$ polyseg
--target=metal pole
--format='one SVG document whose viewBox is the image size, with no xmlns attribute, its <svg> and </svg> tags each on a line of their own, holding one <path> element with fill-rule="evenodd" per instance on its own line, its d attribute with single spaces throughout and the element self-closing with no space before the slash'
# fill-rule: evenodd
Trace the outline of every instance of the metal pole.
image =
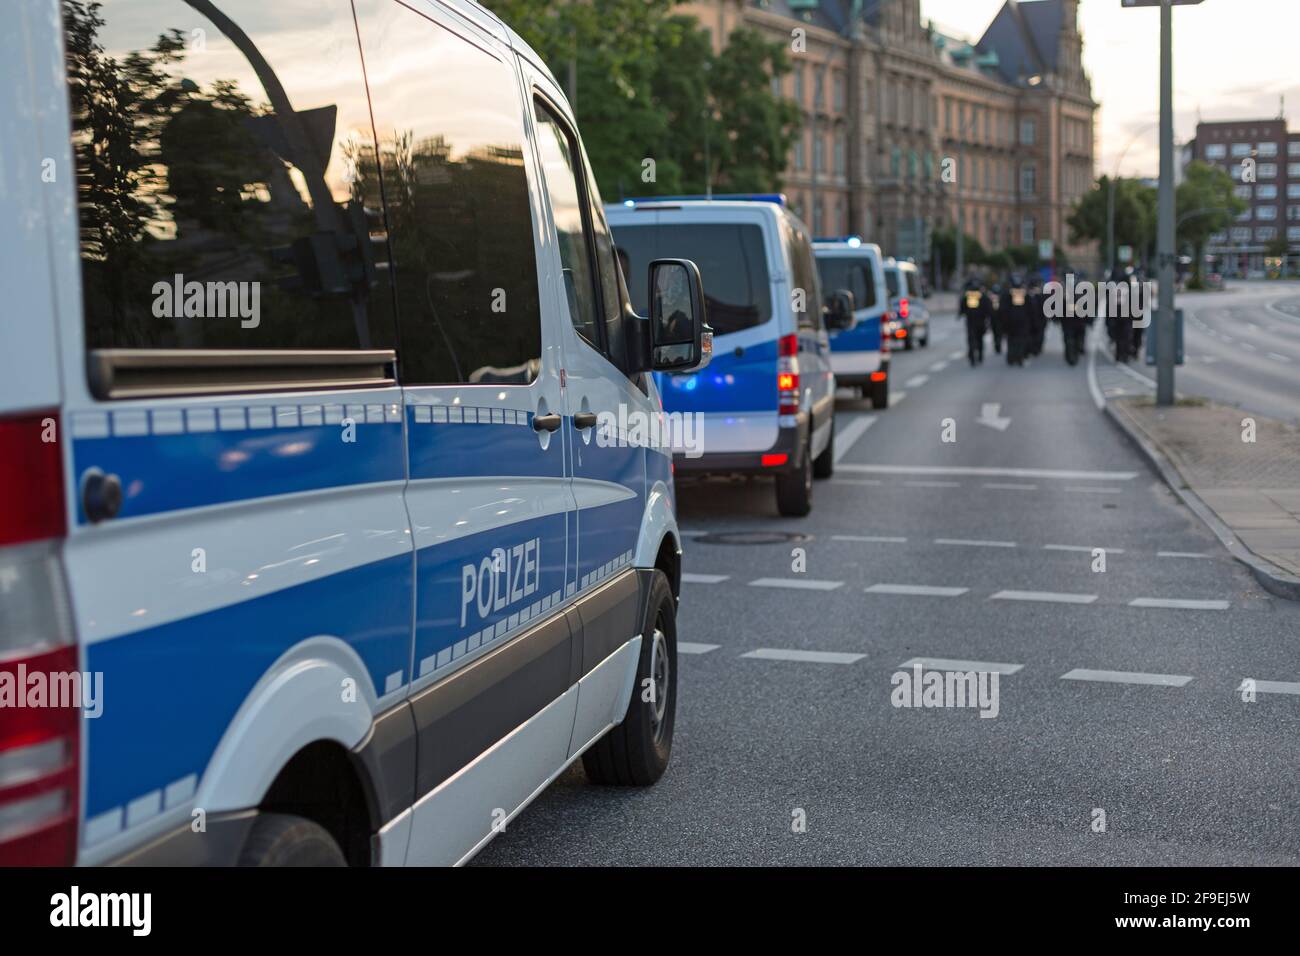
<svg viewBox="0 0 1300 956">
<path fill-rule="evenodd" d="M 1156 318 L 1157 406 L 1173 405 L 1175 392 L 1174 381 L 1174 262 L 1175 226 L 1172 39 L 1172 0 L 1161 0 L 1160 171 L 1158 210 L 1159 309 Z"/>
</svg>

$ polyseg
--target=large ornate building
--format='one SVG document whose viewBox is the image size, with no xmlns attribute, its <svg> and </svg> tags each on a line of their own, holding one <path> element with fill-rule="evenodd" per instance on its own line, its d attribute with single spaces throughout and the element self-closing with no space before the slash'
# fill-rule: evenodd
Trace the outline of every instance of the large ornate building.
<svg viewBox="0 0 1300 956">
<path fill-rule="evenodd" d="M 1066 222 L 1071 204 L 1093 185 L 1095 100 L 1082 65 L 1077 0 L 1008 0 L 977 42 L 950 35 L 920 17 L 920 0 L 698 0 L 681 5 L 709 29 L 719 48 L 737 26 L 752 26 L 787 45 L 795 69 L 775 85 L 801 107 L 805 119 L 785 176 L 785 189 L 792 205 L 818 235 L 853 233 L 880 243 L 888 253 L 927 260 L 930 231 L 963 220 L 966 232 L 993 249 L 1050 239 L 1066 249 L 1075 265 L 1093 262 L 1096 248 L 1070 246 Z"/>
</svg>

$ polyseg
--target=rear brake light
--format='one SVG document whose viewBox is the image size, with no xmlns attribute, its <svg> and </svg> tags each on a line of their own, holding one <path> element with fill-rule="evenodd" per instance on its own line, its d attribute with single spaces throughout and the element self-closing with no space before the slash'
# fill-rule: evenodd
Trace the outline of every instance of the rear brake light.
<svg viewBox="0 0 1300 956">
<path fill-rule="evenodd" d="M 896 330 L 894 334 L 896 338 L 901 339 L 905 338 L 907 333 L 905 328 L 901 328 Z"/>
<path fill-rule="evenodd" d="M 761 456 L 761 463 L 762 467 L 777 467 L 785 465 L 788 461 L 788 454 L 782 453 L 777 454 L 765 454 Z"/>
<path fill-rule="evenodd" d="M 910 309 L 909 308 L 909 302 L 907 298 L 900 298 L 899 313 L 900 318 L 904 319 L 908 318 Z"/>
<path fill-rule="evenodd" d="M 882 371 L 879 371 L 870 373 L 870 382 L 878 382 L 885 381 L 887 377 L 887 373 Z"/>
<path fill-rule="evenodd" d="M 777 374 L 778 396 L 778 416 L 798 415 L 800 401 L 799 390 L 798 338 L 794 335 L 782 336 L 778 341 L 778 361 Z"/>
<path fill-rule="evenodd" d="M 0 420 L 0 493 L 10 505 L 0 513 L 0 866 L 69 865 L 76 859 L 81 704 L 86 700 L 71 621 L 58 540 L 66 534 L 63 477 L 57 415 L 35 413 Z"/>
<path fill-rule="evenodd" d="M 0 546 L 63 536 L 66 528 L 63 500 L 63 477 L 57 416 L 52 413 L 35 413 L 17 417 L 0 419 L 0 499 L 7 503 L 0 511 Z"/>
</svg>

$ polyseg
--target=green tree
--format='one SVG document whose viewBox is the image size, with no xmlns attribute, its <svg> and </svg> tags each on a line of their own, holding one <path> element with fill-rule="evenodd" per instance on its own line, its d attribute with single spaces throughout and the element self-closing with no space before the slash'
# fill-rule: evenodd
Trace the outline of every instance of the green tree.
<svg viewBox="0 0 1300 956">
<path fill-rule="evenodd" d="M 1114 239 L 1116 246 L 1127 245 L 1144 255 L 1155 239 L 1156 192 L 1134 179 L 1114 179 Z M 1111 177 L 1103 176 L 1098 179 L 1096 186 L 1076 201 L 1067 219 L 1072 243 L 1096 241 L 1101 244 L 1103 257 L 1107 254 L 1106 245 L 1108 234 L 1108 210 Z"/>
<path fill-rule="evenodd" d="M 718 191 L 777 191 L 801 115 L 796 106 L 773 95 L 769 77 L 790 71 L 783 48 L 746 29 L 736 31 L 721 54 L 714 55 L 709 35 L 692 16 L 673 15 L 671 0 L 590 0 L 554 5 L 537 4 L 534 0 L 487 0 L 487 4 L 504 19 L 537 51 L 567 91 L 572 73 L 576 88 L 573 105 L 595 176 L 605 197 L 704 191 L 710 170 L 714 187 Z"/>
<path fill-rule="evenodd" d="M 1227 229 L 1237 216 L 1247 208 L 1247 203 L 1235 195 L 1235 185 L 1231 177 L 1220 168 L 1195 160 L 1188 166 L 1182 183 L 1178 186 L 1176 194 L 1177 242 L 1180 247 L 1189 246 L 1194 250 L 1192 286 L 1199 287 L 1205 245 L 1212 234 Z"/>
</svg>

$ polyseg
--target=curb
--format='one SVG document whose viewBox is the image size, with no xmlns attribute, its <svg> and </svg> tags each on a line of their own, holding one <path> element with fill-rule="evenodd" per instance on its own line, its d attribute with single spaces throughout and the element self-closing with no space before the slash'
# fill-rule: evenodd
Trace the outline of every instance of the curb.
<svg viewBox="0 0 1300 956">
<path fill-rule="evenodd" d="M 1185 505 L 1205 523 L 1234 558 L 1248 567 L 1262 586 L 1274 596 L 1300 602 L 1300 578 L 1278 567 L 1250 550 L 1201 498 L 1190 488 L 1177 468 L 1138 427 L 1130 423 L 1107 401 L 1102 409 L 1113 424 L 1142 454 L 1151 466 Z"/>
</svg>

